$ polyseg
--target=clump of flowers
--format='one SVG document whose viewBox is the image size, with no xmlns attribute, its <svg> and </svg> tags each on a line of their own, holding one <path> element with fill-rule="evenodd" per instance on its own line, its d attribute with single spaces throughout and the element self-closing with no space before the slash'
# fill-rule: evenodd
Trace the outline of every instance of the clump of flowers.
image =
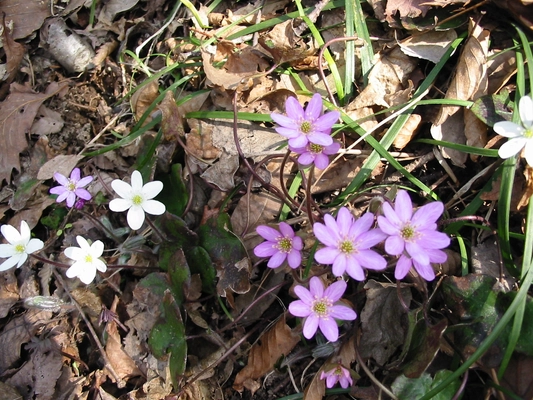
<svg viewBox="0 0 533 400">
<path fill-rule="evenodd" d="M 81 172 L 79 168 L 74 168 L 71 173 L 69 178 L 66 177 L 58 172 L 54 173 L 54 178 L 60 185 L 50 189 L 50 193 L 58 195 L 56 202 L 60 203 L 66 200 L 66 204 L 70 208 L 76 205 L 76 209 L 83 207 L 84 203 L 92 198 L 91 194 L 84 188 L 93 181 L 93 176 L 88 176 L 81 179 Z M 76 202 L 77 198 L 81 199 L 81 202 Z"/>
<path fill-rule="evenodd" d="M 375 270 L 382 270 L 386 268 L 386 259 L 371 248 L 385 239 L 386 235 L 379 229 L 371 229 L 374 222 L 374 216 L 371 212 L 365 214 L 355 222 L 351 213 L 346 207 L 342 207 L 339 211 L 336 219 L 327 213 L 324 218 L 324 224 L 318 222 L 314 224 L 313 231 L 318 240 L 326 246 L 315 253 L 315 261 L 324 264 L 332 264 L 332 271 L 335 276 L 342 276 L 345 272 L 353 278 L 362 282 L 366 278 L 363 268 Z"/>
<path fill-rule="evenodd" d="M 495 132 L 502 136 L 509 138 L 510 140 L 503 144 L 498 151 L 499 156 L 504 159 L 509 158 L 517 154 L 523 149 L 523 153 L 529 166 L 533 167 L 533 99 L 529 96 L 523 96 L 519 102 L 518 109 L 521 121 L 521 125 L 508 121 L 503 121 L 495 123 L 493 128 Z"/>
<path fill-rule="evenodd" d="M 289 139 L 288 144 L 293 148 L 305 148 L 309 142 L 311 143 L 323 146 L 329 146 L 334 142 L 330 135 L 333 124 L 339 119 L 340 113 L 337 111 L 328 112 L 322 115 L 323 108 L 322 99 L 319 94 L 314 94 L 308 104 L 305 111 L 295 97 L 289 97 L 286 101 L 285 107 L 287 115 L 272 113 L 271 117 L 279 126 L 275 128 L 279 134 Z"/>
<path fill-rule="evenodd" d="M 334 142 L 328 146 L 324 146 L 317 144 L 312 143 L 308 143 L 305 147 L 301 148 L 294 148 L 289 146 L 290 150 L 300 155 L 298 159 L 299 163 L 305 166 L 313 164 L 319 169 L 324 170 L 329 164 L 329 155 L 336 154 L 339 150 L 341 146 L 339 142 Z"/>
<path fill-rule="evenodd" d="M 257 233 L 267 241 L 260 244 L 254 248 L 254 254 L 259 257 L 270 257 L 267 266 L 270 268 L 278 268 L 286 259 L 290 267 L 294 269 L 299 267 L 301 263 L 301 251 L 303 248 L 303 242 L 301 238 L 296 236 L 290 225 L 284 222 L 280 222 L 278 231 L 268 226 L 261 225 L 256 228 Z"/>
<path fill-rule="evenodd" d="M 295 316 L 305 318 L 303 325 L 303 334 L 305 338 L 311 339 L 319 328 L 327 340 L 334 342 L 338 339 L 339 331 L 336 320 L 355 320 L 358 316 L 351 308 L 339 302 L 347 287 L 346 281 L 337 281 L 326 288 L 320 278 L 315 276 L 310 279 L 309 286 L 309 290 L 302 286 L 298 285 L 294 287 L 294 292 L 301 300 L 293 301 L 289 306 L 289 312 Z"/>
<path fill-rule="evenodd" d="M 1 226 L 0 231 L 9 244 L 0 244 L 0 258 L 9 258 L 0 265 L 0 271 L 5 271 L 15 266 L 18 268 L 27 260 L 28 255 L 40 250 L 44 247 L 44 243 L 39 239 L 31 238 L 31 231 L 26 221 L 21 221 L 20 228 L 20 232 L 14 227 L 8 224 Z"/>
<path fill-rule="evenodd" d="M 140 229 L 144 222 L 145 218 L 145 212 L 152 215 L 160 215 L 164 213 L 166 209 L 165 204 L 153 199 L 159 194 L 163 188 L 163 183 L 160 181 L 155 181 L 149 182 L 144 185 L 141 173 L 135 169 L 131 176 L 131 185 L 119 179 L 112 180 L 111 185 L 114 190 L 121 198 L 114 199 L 109 203 L 109 207 L 112 211 L 119 212 L 128 210 L 127 217 L 127 222 L 131 229 L 135 230 Z"/>
<path fill-rule="evenodd" d="M 388 236 L 385 242 L 385 250 L 388 254 L 399 257 L 395 271 L 395 278 L 399 280 L 405 278 L 412 265 L 423 279 L 430 281 L 436 276 L 430 263 L 442 263 L 446 261 L 448 255 L 440 249 L 446 248 L 450 243 L 450 238 L 444 233 L 438 231 L 436 222 L 445 210 L 442 202 L 432 202 L 421 207 L 414 212 L 409 194 L 404 190 L 399 190 L 393 207 L 387 203 L 382 204 L 383 216 L 378 216 L 378 224 L 381 230 Z"/>
<path fill-rule="evenodd" d="M 340 363 L 330 370 L 326 371 L 322 371 L 320 377 L 321 380 L 326 380 L 326 387 L 331 388 L 338 383 L 340 383 L 341 387 L 345 389 L 354 384 L 349 369 L 344 368 Z"/>
<path fill-rule="evenodd" d="M 66 276 L 70 278 L 78 277 L 84 284 L 90 284 L 94 279 L 96 275 L 96 271 L 104 272 L 108 269 L 105 263 L 100 257 L 102 256 L 104 249 L 104 245 L 99 239 L 90 245 L 87 240 L 81 236 L 77 236 L 76 240 L 80 247 L 69 247 L 64 250 L 65 256 L 75 261 L 66 272 Z"/>
</svg>

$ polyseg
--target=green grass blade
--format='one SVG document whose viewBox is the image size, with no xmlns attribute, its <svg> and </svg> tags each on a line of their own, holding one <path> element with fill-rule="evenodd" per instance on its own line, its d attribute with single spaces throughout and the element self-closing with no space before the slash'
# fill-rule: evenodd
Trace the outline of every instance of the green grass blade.
<svg viewBox="0 0 533 400">
<path fill-rule="evenodd" d="M 354 92 L 355 72 L 356 70 L 355 65 L 356 59 L 355 48 L 355 44 L 353 40 L 349 40 L 345 42 L 345 62 L 344 85 L 344 93 L 347 101 L 351 98 Z M 348 37 L 353 37 L 355 33 L 355 0 L 345 0 L 345 13 L 346 17 L 345 34 Z"/>
<path fill-rule="evenodd" d="M 367 84 L 367 80 L 368 74 L 373 66 L 373 62 L 374 56 L 372 44 L 366 23 L 365 17 L 361 5 L 361 0 L 355 0 L 354 6 L 355 6 L 355 25 L 357 34 L 359 38 L 363 39 L 364 43 L 360 51 L 362 72 L 364 80 L 364 86 L 368 85 Z"/>
</svg>

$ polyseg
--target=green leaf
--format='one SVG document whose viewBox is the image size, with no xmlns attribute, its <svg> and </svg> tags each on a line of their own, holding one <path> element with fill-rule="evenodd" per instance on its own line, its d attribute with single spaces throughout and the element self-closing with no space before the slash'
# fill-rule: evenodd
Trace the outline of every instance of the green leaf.
<svg viewBox="0 0 533 400">
<path fill-rule="evenodd" d="M 186 257 L 192 274 L 198 273 L 201 277 L 202 283 L 202 288 L 205 293 L 212 294 L 215 292 L 216 274 L 216 269 L 214 268 L 213 263 L 207 251 L 203 248 L 199 246 L 195 246 L 186 253 Z"/>
<path fill-rule="evenodd" d="M 183 304 L 184 298 L 184 292 L 183 288 L 190 280 L 190 270 L 182 247 L 174 243 L 166 242 L 161 245 L 159 263 L 161 269 L 168 271 L 169 276 L 171 283 L 170 287 L 176 301 L 179 305 Z"/>
<path fill-rule="evenodd" d="M 187 355 L 187 345 L 184 326 L 179 309 L 171 293 L 167 291 L 164 296 L 161 307 L 162 311 L 158 320 L 152 329 L 148 342 L 154 356 L 159 359 L 168 359 L 169 363 L 169 367 L 174 387 L 179 387 L 179 383 L 178 379 L 185 371 Z"/>
<path fill-rule="evenodd" d="M 470 110 L 482 121 L 489 126 L 492 127 L 496 122 L 510 120 L 512 119 L 512 111 L 509 111 L 510 96 L 508 90 L 504 89 L 498 94 L 482 96 L 476 100 Z"/>
<path fill-rule="evenodd" d="M 433 388 L 440 384 L 445 379 L 453 373 L 447 370 L 441 370 L 436 373 L 434 379 L 427 373 L 422 374 L 419 378 L 412 379 L 408 378 L 404 375 L 401 375 L 396 378 L 391 387 L 393 392 L 401 400 L 417 400 Z M 453 398 L 461 383 L 458 378 L 437 395 L 432 400 L 449 400 Z"/>
<path fill-rule="evenodd" d="M 157 199 L 165 204 L 167 211 L 177 216 L 181 216 L 185 210 L 188 200 L 188 195 L 187 188 L 182 177 L 182 166 L 179 164 L 173 164 L 169 174 L 158 176 L 158 178 L 163 182 L 164 186 L 163 190 L 162 190 Z"/>
<path fill-rule="evenodd" d="M 156 226 L 160 229 L 165 236 L 165 239 L 179 247 L 185 248 L 194 246 L 198 244 L 198 235 L 189 229 L 184 221 L 179 217 L 171 213 L 164 213 L 161 217 L 156 219 L 155 222 Z"/>
</svg>

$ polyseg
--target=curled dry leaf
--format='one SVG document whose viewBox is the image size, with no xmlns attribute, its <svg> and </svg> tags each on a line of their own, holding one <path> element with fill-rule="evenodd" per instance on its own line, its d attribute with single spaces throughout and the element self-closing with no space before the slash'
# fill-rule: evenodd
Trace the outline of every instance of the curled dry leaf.
<svg viewBox="0 0 533 400">
<path fill-rule="evenodd" d="M 451 44 L 457 37 L 455 30 L 451 29 L 452 30 L 438 31 L 430 31 L 417 34 L 410 36 L 399 43 L 400 48 L 406 55 L 423 59 L 428 60 L 434 63 L 438 63 Z"/>
<path fill-rule="evenodd" d="M 533 168 L 526 163 L 523 173 L 525 179 L 525 183 L 523 192 L 520 199 L 517 207 L 519 210 L 528 205 L 530 200 L 531 196 L 533 196 Z"/>
<path fill-rule="evenodd" d="M 400 150 L 404 148 L 414 137 L 418 131 L 422 118 L 420 114 L 411 114 L 406 122 L 398 133 L 394 140 L 393 145 L 396 148 Z"/>
<path fill-rule="evenodd" d="M 134 93 L 131 99 L 131 105 L 133 112 L 134 110 L 136 120 L 138 121 L 158 96 L 159 94 L 159 85 L 157 80 L 153 79 L 143 86 Z M 150 116 L 145 120 L 145 124 L 150 122 L 151 118 Z"/>
<path fill-rule="evenodd" d="M 234 382 L 233 387 L 237 391 L 242 392 L 244 388 L 252 384 L 252 382 L 260 378 L 273 369 L 276 362 L 281 356 L 285 356 L 289 354 L 300 339 L 300 335 L 294 333 L 286 323 L 283 316 L 272 328 L 261 336 L 260 341 L 253 346 L 250 351 L 247 364 L 237 375 Z"/>
</svg>

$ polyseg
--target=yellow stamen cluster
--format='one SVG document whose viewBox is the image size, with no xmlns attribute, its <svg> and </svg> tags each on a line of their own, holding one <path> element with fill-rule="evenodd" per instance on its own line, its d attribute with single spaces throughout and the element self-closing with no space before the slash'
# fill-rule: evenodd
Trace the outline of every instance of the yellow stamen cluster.
<svg viewBox="0 0 533 400">
<path fill-rule="evenodd" d="M 351 254 L 354 250 L 354 246 L 352 241 L 348 240 L 343 240 L 345 241 L 340 242 L 338 247 L 341 252 L 345 254 Z"/>
<path fill-rule="evenodd" d="M 300 131 L 305 134 L 311 133 L 312 127 L 311 123 L 307 121 L 303 121 L 300 126 Z"/>
<path fill-rule="evenodd" d="M 285 237 L 281 237 L 277 239 L 277 244 L 276 246 L 281 252 L 286 253 L 290 253 L 292 250 L 292 239 L 290 238 Z"/>
<path fill-rule="evenodd" d="M 311 143 L 309 147 L 310 152 L 314 154 L 318 154 L 322 153 L 323 149 L 323 146 L 317 144 Z"/>
<path fill-rule="evenodd" d="M 21 254 L 19 253 L 24 253 L 25 251 L 26 250 L 24 245 L 22 244 L 17 244 L 15 247 L 15 252 Z"/>
<path fill-rule="evenodd" d="M 133 196 L 132 201 L 133 205 L 139 206 L 140 205 L 143 203 L 143 198 L 142 196 L 137 194 Z"/>
</svg>

